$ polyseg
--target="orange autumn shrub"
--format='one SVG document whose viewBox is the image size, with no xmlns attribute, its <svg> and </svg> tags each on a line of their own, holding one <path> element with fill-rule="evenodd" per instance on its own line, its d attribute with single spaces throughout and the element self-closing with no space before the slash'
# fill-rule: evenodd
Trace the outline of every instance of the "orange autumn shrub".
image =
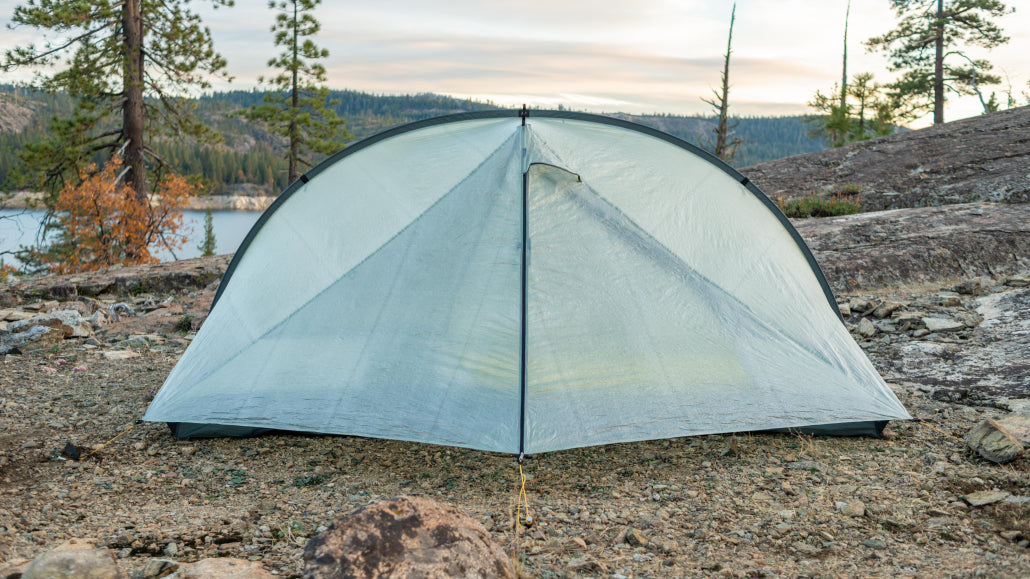
<svg viewBox="0 0 1030 579">
<path fill-rule="evenodd" d="M 4 263 L 2 259 L 0 259 L 0 284 L 7 283 L 17 278 L 18 270 L 12 266 Z"/>
<path fill-rule="evenodd" d="M 149 204 L 139 204 L 134 192 L 118 178 L 123 161 L 116 155 L 99 172 L 94 164 L 81 171 L 79 184 L 66 183 L 54 208 L 56 219 L 64 240 L 61 251 L 41 254 L 40 259 L 50 272 L 59 274 L 95 270 L 118 264 L 137 264 L 158 262 L 151 252 L 161 246 L 173 251 L 185 245 L 185 237 L 177 233 L 182 226 L 182 209 L 197 187 L 178 175 L 167 176 L 159 182 L 154 201 Z"/>
</svg>

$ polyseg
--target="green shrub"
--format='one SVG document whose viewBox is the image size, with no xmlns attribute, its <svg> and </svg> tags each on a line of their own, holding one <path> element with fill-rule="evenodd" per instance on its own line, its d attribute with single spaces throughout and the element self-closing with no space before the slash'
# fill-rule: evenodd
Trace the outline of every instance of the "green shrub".
<svg viewBox="0 0 1030 579">
<path fill-rule="evenodd" d="M 175 330 L 180 333 L 186 333 L 190 332 L 193 328 L 194 317 L 189 314 L 183 314 L 177 321 L 175 325 Z"/>
<path fill-rule="evenodd" d="M 775 202 L 780 209 L 787 217 L 796 218 L 838 216 L 858 213 L 861 207 L 856 194 L 846 194 L 838 193 L 829 198 L 824 198 L 814 192 L 804 196 L 795 198 L 788 198 L 782 195 L 776 197 Z"/>
<path fill-rule="evenodd" d="M 324 476 L 319 475 L 306 476 L 308 477 L 298 476 L 294 478 L 293 486 L 298 488 L 315 486 L 323 484 L 325 480 Z"/>
</svg>

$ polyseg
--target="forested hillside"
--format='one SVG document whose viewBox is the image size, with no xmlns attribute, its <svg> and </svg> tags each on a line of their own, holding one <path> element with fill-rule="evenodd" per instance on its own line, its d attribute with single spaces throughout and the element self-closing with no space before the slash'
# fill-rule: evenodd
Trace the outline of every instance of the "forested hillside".
<svg viewBox="0 0 1030 579">
<path fill-rule="evenodd" d="M 286 187 L 286 162 L 275 145 L 276 138 L 268 133 L 258 124 L 248 122 L 232 114 L 262 100 L 264 93 L 256 91 L 231 91 L 203 96 L 194 102 L 201 118 L 223 136 L 225 142 L 214 146 L 198 145 L 191 141 L 163 137 L 150 145 L 176 173 L 201 177 L 211 193 L 273 194 Z M 334 91 L 330 97 L 339 103 L 334 107 L 357 140 L 400 124 L 442 115 L 497 108 L 493 104 L 429 94 L 393 96 L 383 96 L 353 91 Z M 72 104 L 70 97 L 46 94 L 9 86 L 0 86 L 0 181 L 7 190 L 29 187 L 24 170 L 18 163 L 17 152 L 26 144 L 45 138 L 50 116 L 71 112 Z M 789 117 L 750 117 L 737 119 L 736 135 L 745 140 L 732 164 L 740 167 L 796 154 L 823 150 L 825 143 L 808 138 L 803 116 Z M 660 129 L 692 143 L 706 146 L 715 124 L 711 118 L 697 116 L 649 115 L 640 116 L 619 114 L 614 116 Z"/>
</svg>

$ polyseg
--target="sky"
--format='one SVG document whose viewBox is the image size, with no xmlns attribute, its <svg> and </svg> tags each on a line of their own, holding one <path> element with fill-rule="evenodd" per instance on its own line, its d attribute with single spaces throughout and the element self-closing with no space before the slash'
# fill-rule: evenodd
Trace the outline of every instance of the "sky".
<svg viewBox="0 0 1030 579">
<path fill-rule="evenodd" d="M 325 61 L 330 87 L 384 94 L 436 93 L 489 101 L 506 106 L 524 104 L 537 108 L 566 107 L 594 112 L 697 114 L 711 111 L 702 100 L 719 86 L 732 1 L 653 0 L 327 0 L 314 11 L 323 28 L 314 40 L 331 54 Z M 827 93 L 840 80 L 846 0 L 740 0 L 737 4 L 730 75 L 730 115 L 792 115 L 812 112 L 807 105 L 817 89 Z M 258 86 L 257 77 L 272 75 L 266 63 L 277 51 L 269 30 L 275 17 L 264 0 L 236 0 L 236 7 L 213 10 L 203 0 L 191 3 L 213 32 L 216 50 L 226 57 L 233 83 L 215 82 L 215 89 L 248 89 Z M 1030 90 L 1030 0 L 1008 0 L 1016 12 L 997 20 L 1012 40 L 989 53 L 975 48 L 968 50 L 973 57 L 987 56 L 1008 83 L 986 89 L 1001 92 L 1010 83 L 1016 95 Z M 848 32 L 848 72 L 872 72 L 879 83 L 892 80 L 884 54 L 867 53 L 861 42 L 892 29 L 895 19 L 888 0 L 857 0 L 852 4 Z M 983 112 L 977 97 L 962 97 L 948 102 L 945 119 L 956 120 Z M 0 50 L 41 38 L 37 30 L 4 28 Z M 0 0 L 0 24 L 6 25 L 18 1 Z M 0 82 L 25 80 L 25 72 L 0 74 Z M 912 126 L 929 124 L 926 117 Z"/>
</svg>

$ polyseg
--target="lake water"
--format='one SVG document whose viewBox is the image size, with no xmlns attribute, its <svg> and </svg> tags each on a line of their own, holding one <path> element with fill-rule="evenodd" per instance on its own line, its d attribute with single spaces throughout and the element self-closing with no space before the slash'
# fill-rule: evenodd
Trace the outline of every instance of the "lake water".
<svg viewBox="0 0 1030 579">
<path fill-rule="evenodd" d="M 44 215 L 44 211 L 2 209 L 0 213 L 0 252 L 17 250 L 20 246 L 29 246 L 35 244 L 40 223 Z M 260 216 L 261 212 L 212 211 L 212 221 L 216 242 L 216 254 L 223 254 L 235 252 L 251 228 Z M 163 261 L 198 257 L 201 253 L 200 247 L 204 238 L 204 211 L 183 211 L 183 230 L 188 240 L 180 250 L 176 251 L 174 257 L 167 251 L 158 251 L 157 256 Z M 0 255 L 6 264 L 17 266 L 18 262 L 10 255 Z"/>
</svg>

